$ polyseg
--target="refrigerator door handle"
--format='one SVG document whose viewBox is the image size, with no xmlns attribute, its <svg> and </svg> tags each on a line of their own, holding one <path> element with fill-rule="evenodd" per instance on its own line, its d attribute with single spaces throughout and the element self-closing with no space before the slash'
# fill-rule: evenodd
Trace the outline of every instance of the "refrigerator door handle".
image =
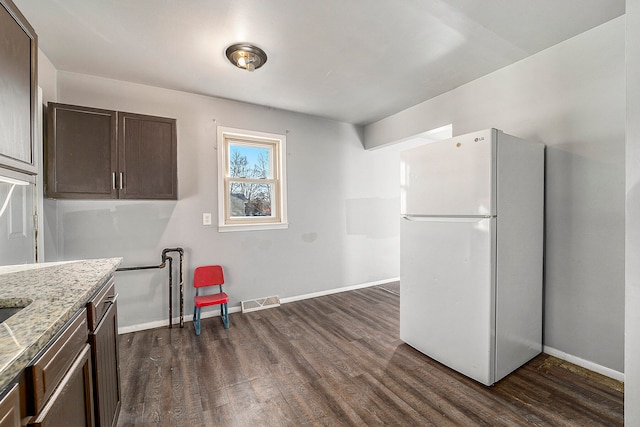
<svg viewBox="0 0 640 427">
<path fill-rule="evenodd" d="M 408 221 L 421 222 L 452 222 L 469 223 L 480 222 L 480 221 L 497 217 L 496 215 L 466 216 L 456 216 L 434 215 L 425 216 L 421 215 L 402 215 L 403 219 Z"/>
</svg>

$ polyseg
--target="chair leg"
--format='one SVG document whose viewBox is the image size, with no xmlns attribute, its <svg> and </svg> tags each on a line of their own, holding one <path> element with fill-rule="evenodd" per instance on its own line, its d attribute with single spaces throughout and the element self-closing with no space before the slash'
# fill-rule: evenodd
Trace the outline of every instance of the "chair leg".
<svg viewBox="0 0 640 427">
<path fill-rule="evenodd" d="M 195 309 L 194 307 L 194 316 L 196 317 L 194 322 L 195 324 L 195 332 L 198 337 L 200 334 L 200 321 L 201 309 L 196 307 Z"/>
<path fill-rule="evenodd" d="M 229 327 L 228 312 L 228 308 L 227 303 L 223 303 L 225 304 L 221 304 L 221 315 L 224 325 L 225 329 L 228 329 Z"/>
<path fill-rule="evenodd" d="M 194 304 L 193 309 L 193 326 L 195 329 L 196 325 L 196 319 L 197 319 L 196 315 L 198 312 L 198 306 L 197 308 Z M 196 335 L 198 334 L 196 331 Z"/>
</svg>

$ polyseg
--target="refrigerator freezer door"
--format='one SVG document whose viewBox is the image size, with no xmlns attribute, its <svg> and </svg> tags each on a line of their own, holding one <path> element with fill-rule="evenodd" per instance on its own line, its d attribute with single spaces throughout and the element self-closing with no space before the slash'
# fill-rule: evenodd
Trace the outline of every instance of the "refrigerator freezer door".
<svg viewBox="0 0 640 427">
<path fill-rule="evenodd" d="M 495 349 L 494 323 L 495 297 L 494 241 L 496 218 L 470 218 L 451 221 L 444 218 L 401 218 L 400 339 L 430 357 L 486 385 L 494 384 Z"/>
<path fill-rule="evenodd" d="M 401 152 L 401 213 L 408 215 L 495 215 L 495 181 L 494 165 L 496 129 L 483 131 L 429 144 Z"/>
</svg>

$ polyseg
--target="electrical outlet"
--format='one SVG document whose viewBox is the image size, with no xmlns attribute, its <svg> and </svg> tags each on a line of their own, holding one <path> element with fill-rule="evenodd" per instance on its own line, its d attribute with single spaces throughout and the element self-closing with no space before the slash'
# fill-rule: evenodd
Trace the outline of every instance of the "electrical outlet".
<svg viewBox="0 0 640 427">
<path fill-rule="evenodd" d="M 203 213 L 202 218 L 202 224 L 205 225 L 211 225 L 212 221 L 211 213 Z"/>
</svg>

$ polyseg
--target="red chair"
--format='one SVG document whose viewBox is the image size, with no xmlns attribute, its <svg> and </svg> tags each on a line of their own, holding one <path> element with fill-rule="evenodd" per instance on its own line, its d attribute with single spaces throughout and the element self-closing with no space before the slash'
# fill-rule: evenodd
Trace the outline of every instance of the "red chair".
<svg viewBox="0 0 640 427">
<path fill-rule="evenodd" d="M 229 329 L 228 310 L 228 295 L 222 291 L 222 286 L 224 283 L 224 275 L 222 267 L 218 265 L 204 266 L 195 268 L 193 285 L 196 290 L 196 294 L 194 298 L 194 322 L 196 335 L 200 335 L 200 322 L 201 308 L 214 305 L 220 305 L 220 315 L 223 321 L 225 329 Z M 214 294 L 204 295 L 198 295 L 199 288 L 219 285 L 219 292 Z"/>
</svg>

